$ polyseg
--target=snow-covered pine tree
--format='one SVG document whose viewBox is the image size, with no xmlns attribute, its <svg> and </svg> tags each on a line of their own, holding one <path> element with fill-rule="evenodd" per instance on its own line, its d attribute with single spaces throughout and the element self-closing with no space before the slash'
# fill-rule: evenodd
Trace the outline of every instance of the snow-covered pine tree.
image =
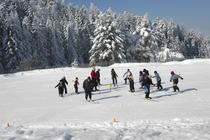
<svg viewBox="0 0 210 140">
<path fill-rule="evenodd" d="M 126 60 L 124 47 L 122 35 L 119 30 L 118 31 L 115 27 L 115 14 L 109 9 L 106 13 L 102 13 L 99 15 L 99 19 L 97 19 L 96 24 L 96 28 L 94 32 L 93 45 L 90 51 L 89 50 L 90 56 L 90 65 L 100 65 L 104 66 L 109 65 L 114 63 L 118 63 L 125 62 Z"/>
<path fill-rule="evenodd" d="M 140 62 L 143 62 L 156 61 L 156 57 L 158 50 L 158 44 L 157 37 L 156 37 L 151 25 L 151 23 L 148 17 L 148 16 L 147 12 L 141 19 L 138 24 L 136 28 L 135 34 L 138 34 L 139 38 L 139 40 L 137 42 L 134 52 L 135 59 Z"/>
</svg>

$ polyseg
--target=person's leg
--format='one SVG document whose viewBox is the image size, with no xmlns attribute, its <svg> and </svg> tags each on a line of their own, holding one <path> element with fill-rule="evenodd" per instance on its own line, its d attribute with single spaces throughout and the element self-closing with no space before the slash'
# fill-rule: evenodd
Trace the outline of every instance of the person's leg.
<svg viewBox="0 0 210 140">
<path fill-rule="evenodd" d="M 88 102 L 88 93 L 89 92 L 85 91 L 85 98 Z"/>
<path fill-rule="evenodd" d="M 115 87 L 115 78 L 112 78 L 112 82 Z"/>
<path fill-rule="evenodd" d="M 67 89 L 66 85 L 64 86 L 65 94 L 67 94 Z"/>
<path fill-rule="evenodd" d="M 117 78 L 115 76 L 115 83 L 117 86 Z"/>
<path fill-rule="evenodd" d="M 92 96 L 91 92 L 87 93 L 89 94 L 89 99 L 92 100 Z"/>
</svg>

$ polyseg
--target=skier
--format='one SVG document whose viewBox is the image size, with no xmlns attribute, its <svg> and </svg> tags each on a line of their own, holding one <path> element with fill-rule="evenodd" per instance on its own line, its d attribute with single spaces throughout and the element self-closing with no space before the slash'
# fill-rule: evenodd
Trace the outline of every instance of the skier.
<svg viewBox="0 0 210 140">
<path fill-rule="evenodd" d="M 129 75 L 132 74 L 130 70 L 128 68 L 127 70 L 124 74 L 123 77 L 126 77 L 124 78 L 125 84 L 127 84 L 127 80 Z"/>
<path fill-rule="evenodd" d="M 99 68 L 96 72 L 97 81 L 97 85 L 101 85 L 100 80 L 100 70 Z"/>
<path fill-rule="evenodd" d="M 88 78 L 84 80 L 83 85 L 83 86 L 85 93 L 85 97 L 86 101 L 93 101 L 92 100 L 92 92 L 91 94 L 92 88 L 92 82 L 90 77 L 88 77 Z M 89 100 L 88 99 L 89 96 Z"/>
<path fill-rule="evenodd" d="M 77 93 L 79 93 L 78 90 L 79 80 L 78 82 L 78 77 L 76 77 L 74 83 L 75 93 L 79 94 Z"/>
<path fill-rule="evenodd" d="M 134 83 L 134 79 L 131 73 L 128 77 L 130 88 L 130 92 L 135 92 Z"/>
<path fill-rule="evenodd" d="M 157 88 L 158 90 L 162 90 L 163 88 L 161 84 L 161 79 L 159 73 L 156 71 L 154 71 L 155 76 L 151 77 L 154 78 L 156 78 L 157 84 Z"/>
<path fill-rule="evenodd" d="M 114 87 L 116 84 L 117 86 L 117 78 L 118 76 L 113 68 L 111 70 L 111 75 Z"/>
<path fill-rule="evenodd" d="M 149 71 L 145 69 L 143 71 L 143 79 L 142 84 L 145 90 L 145 98 L 147 99 L 151 99 L 151 97 L 149 97 L 150 91 L 150 85 L 152 84 L 153 85 L 152 81 L 149 75 Z"/>
<path fill-rule="evenodd" d="M 143 88 L 142 82 L 143 80 L 143 72 L 141 70 L 139 73 L 139 82 L 141 87 L 139 88 Z"/>
<path fill-rule="evenodd" d="M 65 94 L 67 94 L 67 90 L 66 83 L 68 86 L 68 83 L 65 76 L 63 76 L 63 78 L 59 81 L 61 81 L 65 92 Z"/>
<path fill-rule="evenodd" d="M 99 90 L 97 88 L 97 75 L 95 71 L 95 68 L 93 68 L 92 72 L 91 70 L 91 74 L 92 88 L 92 92 L 95 87 L 95 91 Z"/>
<path fill-rule="evenodd" d="M 63 93 L 64 89 L 61 79 L 59 82 L 55 87 L 56 89 L 58 87 L 59 96 L 62 97 L 63 97 Z"/>
<path fill-rule="evenodd" d="M 173 89 L 175 93 L 177 89 L 179 91 L 180 91 L 178 86 L 177 85 L 179 81 L 178 78 L 179 80 L 179 78 L 183 80 L 184 79 L 180 76 L 174 73 L 174 71 L 171 71 L 171 75 L 170 82 L 174 81 L 173 82 Z"/>
</svg>

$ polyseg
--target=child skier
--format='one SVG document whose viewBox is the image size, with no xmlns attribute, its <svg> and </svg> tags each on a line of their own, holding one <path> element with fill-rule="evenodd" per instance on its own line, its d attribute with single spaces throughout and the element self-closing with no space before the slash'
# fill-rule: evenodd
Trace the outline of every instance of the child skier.
<svg viewBox="0 0 210 140">
<path fill-rule="evenodd" d="M 134 79 L 131 73 L 128 77 L 130 88 L 130 92 L 135 92 L 134 83 Z"/>
<path fill-rule="evenodd" d="M 62 81 L 60 79 L 59 83 L 54 87 L 57 88 L 58 87 L 59 96 L 62 97 L 63 97 L 63 93 L 64 89 Z"/>
<path fill-rule="evenodd" d="M 139 78 L 140 88 L 143 88 L 142 82 L 143 80 L 143 72 L 141 70 L 139 73 Z"/>
<path fill-rule="evenodd" d="M 78 77 L 76 77 L 74 83 L 75 93 L 79 94 L 77 93 L 79 93 L 78 90 L 79 80 L 78 82 Z"/>
<path fill-rule="evenodd" d="M 180 91 L 178 86 L 177 85 L 179 81 L 178 78 L 179 80 L 179 78 L 183 80 L 184 79 L 180 76 L 174 73 L 174 71 L 171 71 L 171 75 L 170 82 L 174 81 L 173 82 L 173 89 L 175 93 L 177 91 L 175 90 Z"/>
<path fill-rule="evenodd" d="M 162 90 L 163 88 L 161 84 L 161 79 L 159 73 L 156 71 L 154 71 L 155 76 L 151 77 L 154 78 L 156 78 L 157 84 L 157 88 L 158 90 Z"/>
<path fill-rule="evenodd" d="M 116 84 L 117 86 L 117 78 L 118 76 L 113 68 L 111 70 L 111 75 L 114 87 Z"/>
<path fill-rule="evenodd" d="M 123 76 L 124 78 L 125 84 L 127 84 L 128 77 L 131 73 L 132 74 L 130 70 L 128 68 L 127 70 L 124 74 Z"/>
</svg>

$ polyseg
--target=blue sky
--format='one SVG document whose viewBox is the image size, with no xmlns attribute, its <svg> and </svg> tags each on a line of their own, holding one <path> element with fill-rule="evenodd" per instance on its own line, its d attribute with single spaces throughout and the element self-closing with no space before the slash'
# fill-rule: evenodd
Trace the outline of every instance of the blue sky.
<svg viewBox="0 0 210 140">
<path fill-rule="evenodd" d="M 133 13 L 133 14 L 142 15 L 146 12 L 149 14 L 150 19 L 153 19 L 158 16 L 164 18 L 168 19 L 172 19 L 177 23 L 183 25 L 188 29 L 192 29 L 196 31 L 204 33 L 206 35 L 210 36 L 210 0 L 65 0 L 65 3 L 71 3 L 75 5 L 80 5 L 80 6 L 84 5 L 88 7 L 90 6 L 90 3 L 94 3 L 99 9 L 103 11 L 111 7 L 114 12 L 120 13 L 124 11 L 127 11 Z"/>
</svg>

